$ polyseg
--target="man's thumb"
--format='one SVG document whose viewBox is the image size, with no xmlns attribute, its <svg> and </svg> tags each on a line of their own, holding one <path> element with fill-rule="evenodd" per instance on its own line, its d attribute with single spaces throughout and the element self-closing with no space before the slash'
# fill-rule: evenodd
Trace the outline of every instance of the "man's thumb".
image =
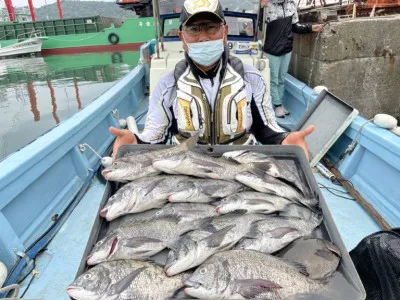
<svg viewBox="0 0 400 300">
<path fill-rule="evenodd" d="M 300 134 L 301 134 L 303 138 L 304 138 L 309 135 L 314 131 L 315 127 L 314 125 L 311 125 L 306 128 L 307 129 L 302 130 Z"/>
<path fill-rule="evenodd" d="M 120 130 L 114 127 L 110 127 L 109 129 L 110 133 L 114 135 L 115 136 L 122 136 L 123 134 L 122 130 Z"/>
</svg>

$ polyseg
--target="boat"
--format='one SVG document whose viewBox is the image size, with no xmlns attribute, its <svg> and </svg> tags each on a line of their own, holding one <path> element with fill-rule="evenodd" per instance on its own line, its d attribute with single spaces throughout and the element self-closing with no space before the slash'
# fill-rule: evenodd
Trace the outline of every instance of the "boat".
<svg viewBox="0 0 400 300">
<path fill-rule="evenodd" d="M 30 54 L 35 55 L 36 53 L 40 53 L 42 49 L 42 45 L 46 38 L 39 35 L 37 31 L 30 32 L 29 38 L 16 38 L 15 43 L 11 43 L 9 46 L 0 47 L 0 57 L 2 58 L 9 57 L 13 57 L 25 55 Z"/>
<path fill-rule="evenodd" d="M 98 230 L 99 222 L 98 212 L 105 189 L 105 182 L 97 175 L 102 161 L 109 155 L 114 138 L 108 131 L 109 126 L 122 127 L 129 115 L 134 117 L 139 131 L 143 129 L 150 95 L 159 77 L 171 70 L 182 57 L 181 44 L 174 35 L 164 37 L 164 51 L 156 39 L 141 46 L 139 65 L 98 99 L 30 144 L 0 162 L 0 260 L 6 265 L 9 275 L 3 286 L 9 286 L 16 283 L 20 293 L 30 298 L 59 299 L 69 299 L 65 289 L 79 274 L 84 253 L 93 243 L 93 234 Z M 400 176 L 400 137 L 393 132 L 379 127 L 361 116 L 357 116 L 329 149 L 327 155 L 335 164 L 346 180 L 351 181 L 354 187 L 386 220 L 391 227 L 400 226 L 400 191 L 397 187 Z M 366 236 L 381 229 L 380 225 L 370 216 L 360 204 L 334 192 L 339 189 L 343 194 L 346 190 L 315 171 L 314 175 L 346 249 L 350 251 Z M 286 82 L 285 104 L 292 114 L 285 124 L 286 128 L 295 128 L 311 103 L 316 101 L 318 95 L 312 88 L 289 75 Z M 268 61 L 259 54 L 257 58 L 248 54 L 237 54 L 246 63 L 257 65 L 268 80 Z M 236 42 L 251 42 L 253 37 L 234 34 L 229 37 L 234 51 Z M 231 12 L 225 12 L 230 18 L 249 18 L 255 24 L 256 15 Z M 179 17 L 179 13 L 160 16 L 161 23 Z M 353 141 L 357 142 L 352 152 L 344 154 Z M 358 294 L 366 296 L 361 286 Z"/>
<path fill-rule="evenodd" d="M 0 46 L 5 48 L 18 42 L 19 37 L 28 37 L 32 31 L 40 32 L 43 37 L 47 37 L 43 41 L 41 54 L 44 56 L 51 55 L 102 52 L 133 51 L 138 51 L 142 44 L 152 39 L 154 35 L 153 18 L 129 18 L 123 21 L 113 18 L 109 18 L 101 16 L 92 16 L 94 17 L 74 18 L 69 18 L 54 20 L 30 22 L 8 22 L 0 24 Z"/>
</svg>

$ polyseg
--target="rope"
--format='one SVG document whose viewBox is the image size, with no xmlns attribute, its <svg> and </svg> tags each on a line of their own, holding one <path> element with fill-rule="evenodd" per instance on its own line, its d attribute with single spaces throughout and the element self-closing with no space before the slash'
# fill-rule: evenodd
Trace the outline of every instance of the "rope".
<svg viewBox="0 0 400 300">
<path fill-rule="evenodd" d="M 10 298 L 16 298 L 19 292 L 20 288 L 21 287 L 17 284 L 13 284 L 2 288 L 0 288 L 0 293 L 10 292 L 8 291 L 13 290 L 13 292 L 10 296 Z"/>
<path fill-rule="evenodd" d="M 87 147 L 94 152 L 96 156 L 100 158 L 100 160 L 104 159 L 100 156 L 101 155 L 97 153 L 89 144 L 85 143 L 83 144 L 82 145 L 82 146 Z"/>
<path fill-rule="evenodd" d="M 357 140 L 357 139 L 361 132 L 364 127 L 372 121 L 375 119 L 371 119 L 367 121 L 366 121 L 360 128 L 357 132 L 355 137 L 351 143 L 348 147 L 345 152 L 345 154 L 350 153 L 354 150 Z"/>
</svg>

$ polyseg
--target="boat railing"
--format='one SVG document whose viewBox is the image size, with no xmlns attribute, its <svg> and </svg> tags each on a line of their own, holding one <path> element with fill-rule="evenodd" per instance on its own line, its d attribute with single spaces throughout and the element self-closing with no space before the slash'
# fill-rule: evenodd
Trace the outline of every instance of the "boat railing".
<svg viewBox="0 0 400 300">
<path fill-rule="evenodd" d="M 22 40 L 29 38 L 30 39 L 32 38 L 45 37 L 44 31 L 42 30 L 33 30 L 33 31 L 26 33 L 24 33 L 17 35 L 17 38 L 19 41 Z"/>
</svg>

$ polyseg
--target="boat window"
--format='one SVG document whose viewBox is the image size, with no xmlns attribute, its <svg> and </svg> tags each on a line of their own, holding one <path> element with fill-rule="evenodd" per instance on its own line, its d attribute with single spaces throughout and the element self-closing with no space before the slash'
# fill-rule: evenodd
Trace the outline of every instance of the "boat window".
<svg viewBox="0 0 400 300">
<path fill-rule="evenodd" d="M 249 18 L 240 18 L 233 16 L 226 16 L 225 19 L 229 28 L 229 37 L 245 37 L 249 38 L 254 36 L 254 24 L 253 19 Z M 164 37 L 168 37 L 169 38 L 174 37 L 178 37 L 178 33 L 180 25 L 179 18 L 167 18 L 163 19 L 163 33 Z"/>
<path fill-rule="evenodd" d="M 163 33 L 164 37 L 178 37 L 178 33 L 180 25 L 180 23 L 179 18 L 169 18 L 171 19 L 166 19 L 164 20 Z"/>
<path fill-rule="evenodd" d="M 232 36 L 237 36 L 252 37 L 254 36 L 254 32 L 253 21 L 251 18 L 240 18 L 228 16 L 225 17 L 226 22 L 229 27 L 229 35 Z"/>
</svg>

